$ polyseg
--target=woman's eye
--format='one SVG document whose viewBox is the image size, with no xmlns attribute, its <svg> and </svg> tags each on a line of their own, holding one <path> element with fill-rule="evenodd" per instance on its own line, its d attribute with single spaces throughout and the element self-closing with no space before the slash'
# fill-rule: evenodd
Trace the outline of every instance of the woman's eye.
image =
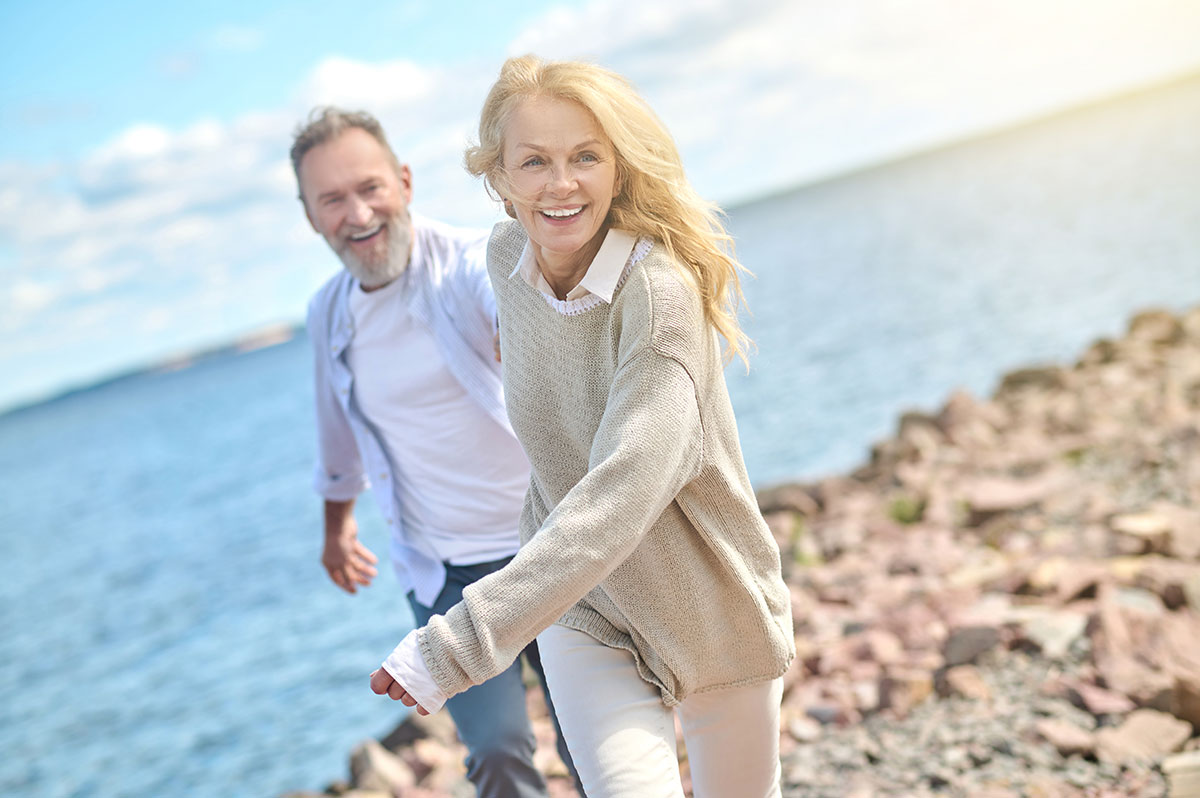
<svg viewBox="0 0 1200 798">
<path fill-rule="evenodd" d="M 592 153 L 584 153 L 579 156 L 579 161 L 586 163 L 594 163 L 599 161 L 599 157 Z"/>
<path fill-rule="evenodd" d="M 523 163 L 523 167 L 528 168 L 538 167 L 544 165 L 544 161 L 539 157 L 535 157 L 527 160 Z"/>
</svg>

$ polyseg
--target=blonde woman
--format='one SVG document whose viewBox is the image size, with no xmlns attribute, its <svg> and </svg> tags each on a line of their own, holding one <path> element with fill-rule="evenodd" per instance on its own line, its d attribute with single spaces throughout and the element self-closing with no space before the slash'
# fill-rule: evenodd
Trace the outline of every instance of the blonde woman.
<svg viewBox="0 0 1200 798">
<path fill-rule="evenodd" d="M 589 797 L 682 795 L 675 748 L 674 715 L 680 717 L 696 797 L 779 795 L 778 720 L 783 674 L 794 655 L 788 591 L 781 578 L 778 550 L 761 517 L 744 466 L 723 374 L 724 356 L 742 355 L 746 342 L 736 320 L 739 268 L 714 206 L 700 199 L 687 183 L 673 139 L 627 81 L 595 65 L 523 57 L 507 61 L 482 110 L 478 145 L 467 150 L 466 163 L 517 220 L 496 226 L 489 245 L 488 264 L 497 299 L 505 390 L 511 422 L 532 463 L 532 475 L 521 521 L 523 548 L 508 565 L 465 589 L 462 602 L 409 635 L 372 677 L 372 689 L 424 711 L 435 711 L 446 698 L 501 671 L 535 635 L 568 746 Z"/>
</svg>

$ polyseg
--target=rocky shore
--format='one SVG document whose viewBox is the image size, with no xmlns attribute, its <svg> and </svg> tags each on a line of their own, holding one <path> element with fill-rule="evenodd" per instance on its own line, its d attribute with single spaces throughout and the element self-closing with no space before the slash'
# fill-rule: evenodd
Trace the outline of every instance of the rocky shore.
<svg viewBox="0 0 1200 798">
<path fill-rule="evenodd" d="M 1180 316 L 1155 310 L 1136 315 L 1123 339 L 1096 341 L 1073 366 L 1034 367 L 1007 374 L 990 400 L 956 392 L 937 413 L 905 413 L 894 437 L 875 445 L 869 462 L 850 475 L 763 490 L 758 500 L 782 550 L 785 574 L 792 589 L 798 657 L 786 680 L 781 736 L 784 794 L 790 798 L 950 795 L 992 798 L 1098 796 L 1200 796 L 1200 307 Z M 349 782 L 331 785 L 325 793 L 358 798 L 472 796 L 461 766 L 463 752 L 443 720 L 412 718 L 384 741 L 363 743 L 351 757 Z M 538 690 L 529 690 L 540 741 L 538 756 L 556 796 L 574 795 L 556 756 Z"/>
</svg>

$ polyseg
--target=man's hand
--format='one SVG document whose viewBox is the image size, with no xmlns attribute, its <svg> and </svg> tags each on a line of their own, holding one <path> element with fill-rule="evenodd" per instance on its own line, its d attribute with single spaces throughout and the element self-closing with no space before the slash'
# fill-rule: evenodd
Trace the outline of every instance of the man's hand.
<svg viewBox="0 0 1200 798">
<path fill-rule="evenodd" d="M 394 700 L 398 700 L 406 706 L 415 707 L 419 715 L 429 715 L 428 711 L 418 704 L 415 698 L 410 694 L 383 668 L 379 668 L 371 674 L 370 685 L 373 692 L 380 695 L 387 695 Z"/>
<path fill-rule="evenodd" d="M 376 556 L 357 539 L 357 525 L 352 512 L 353 502 L 335 502 L 326 500 L 325 505 L 325 537 L 322 563 L 333 582 L 347 592 L 353 594 L 357 592 L 357 586 L 368 586 L 377 574 L 375 565 L 378 561 Z"/>
</svg>

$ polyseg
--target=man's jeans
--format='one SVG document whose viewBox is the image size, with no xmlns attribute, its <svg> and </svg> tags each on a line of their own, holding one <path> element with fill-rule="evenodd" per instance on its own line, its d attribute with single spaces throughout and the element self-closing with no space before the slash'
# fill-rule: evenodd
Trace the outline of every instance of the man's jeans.
<svg viewBox="0 0 1200 798">
<path fill-rule="evenodd" d="M 449 699 L 445 705 L 457 727 L 459 736 L 468 750 L 467 763 L 468 777 L 476 786 L 479 798 L 546 798 L 546 783 L 532 761 L 536 743 L 526 710 L 526 693 L 521 674 L 521 661 L 519 657 L 508 669 L 484 683 L 473 687 Z M 410 591 L 408 598 L 418 627 L 426 624 L 433 614 L 443 614 L 460 601 L 464 587 L 503 567 L 511 558 L 464 566 L 446 565 L 446 583 L 432 607 L 426 607 L 418 603 Z M 523 655 L 538 676 L 558 736 L 556 749 L 574 778 L 575 770 L 555 717 L 535 641 L 524 650 Z"/>
</svg>

